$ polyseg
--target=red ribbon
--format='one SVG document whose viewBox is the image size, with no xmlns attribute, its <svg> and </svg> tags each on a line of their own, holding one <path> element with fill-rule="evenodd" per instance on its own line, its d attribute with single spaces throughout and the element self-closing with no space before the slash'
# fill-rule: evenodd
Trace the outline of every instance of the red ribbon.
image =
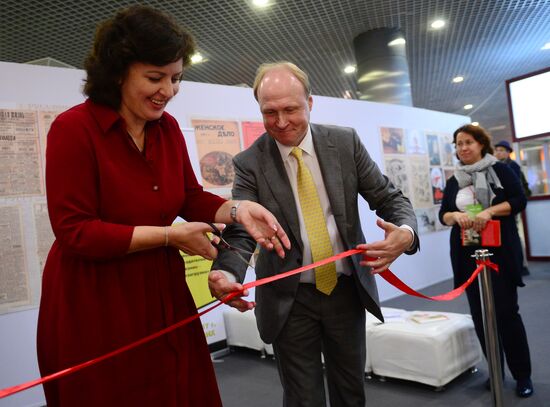
<svg viewBox="0 0 550 407">
<path fill-rule="evenodd" d="M 44 383 L 63 377 L 137 347 L 175 330 L 189 323 L 223 304 L 240 295 L 243 291 L 235 291 L 226 296 L 212 306 L 196 314 L 186 318 L 162 330 L 96 358 L 74 366 L 34 380 L 0 390 L 0 399 L 7 397 L 14 394 Z M 490 267 L 498 272 L 498 266 L 488 260 L 483 261 L 476 261 L 478 266 L 467 281 L 459 287 L 445 294 L 431 297 L 422 294 L 412 289 L 403 282 L 388 269 L 380 274 L 386 281 L 405 293 L 414 296 L 437 301 L 449 301 L 461 295 L 468 286 L 473 282 L 484 266 Z M 364 253 L 364 251 L 356 249 L 352 249 L 323 260 L 283 273 L 244 284 L 242 289 L 247 289 L 262 285 L 324 265 L 350 256 L 356 254 Z M 364 256 L 364 260 L 371 261 L 377 260 L 367 256 Z"/>
</svg>

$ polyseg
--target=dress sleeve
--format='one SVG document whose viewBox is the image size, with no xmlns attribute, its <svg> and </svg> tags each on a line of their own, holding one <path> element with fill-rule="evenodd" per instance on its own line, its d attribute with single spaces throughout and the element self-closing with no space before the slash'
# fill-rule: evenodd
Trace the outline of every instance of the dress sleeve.
<svg viewBox="0 0 550 407">
<path fill-rule="evenodd" d="M 93 129 L 83 124 L 87 120 L 79 113 L 69 111 L 59 116 L 53 123 L 47 137 L 46 162 L 46 183 L 48 207 L 51 224 L 58 243 L 64 249 L 77 255 L 93 259 L 105 259 L 122 256 L 128 251 L 133 232 L 133 226 L 108 223 L 101 220 L 99 205 L 99 183 L 98 168 L 91 135 Z"/>
<path fill-rule="evenodd" d="M 456 210 L 456 206 L 455 202 L 456 198 L 456 193 L 458 190 L 458 185 L 453 175 L 447 182 L 444 190 L 443 197 L 440 208 L 439 213 L 439 219 L 441 224 L 446 225 L 443 220 L 444 215 L 448 212 L 452 212 Z"/>
<path fill-rule="evenodd" d="M 511 207 L 512 215 L 519 213 L 525 209 L 527 203 L 527 199 L 523 190 L 520 179 L 516 175 L 511 168 L 504 164 L 497 163 L 494 167 L 496 173 L 499 178 L 504 190 L 504 200 L 508 202 Z"/>
</svg>

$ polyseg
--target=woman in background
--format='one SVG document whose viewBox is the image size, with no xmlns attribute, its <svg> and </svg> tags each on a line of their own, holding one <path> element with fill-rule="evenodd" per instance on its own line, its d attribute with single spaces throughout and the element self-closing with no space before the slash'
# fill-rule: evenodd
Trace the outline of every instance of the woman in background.
<svg viewBox="0 0 550 407">
<path fill-rule="evenodd" d="M 526 199 L 518 178 L 507 165 L 499 162 L 492 154 L 493 150 L 490 143 L 490 137 L 483 128 L 469 124 L 461 127 L 454 132 L 453 139 L 459 161 L 454 174 L 447 182 L 439 215 L 441 223 L 452 226 L 450 238 L 452 263 L 455 287 L 462 285 L 468 278 L 476 267 L 475 259 L 471 256 L 481 246 L 463 246 L 461 240 L 461 229 L 472 229 L 479 233 L 485 228 L 487 221 L 494 219 L 500 221 L 502 247 L 490 247 L 492 254 L 491 260 L 499 266 L 499 273 L 491 273 L 502 362 L 504 352 L 510 370 L 517 383 L 516 392 L 519 397 L 530 397 L 533 393 L 529 348 L 526 333 L 519 311 L 517 287 L 524 286 L 521 275 L 522 265 L 522 251 L 514 216 L 526 207 Z M 478 284 L 471 284 L 466 291 L 469 304 L 477 335 L 484 351 L 485 347 L 484 333 Z"/>
<path fill-rule="evenodd" d="M 49 215 L 56 238 L 45 266 L 38 327 L 38 359 L 42 375 L 47 375 L 100 356 L 149 335 L 196 313 L 196 308 L 185 280 L 185 265 L 178 250 L 212 260 L 218 253 L 205 235 L 212 229 L 205 222 L 242 223 L 258 242 L 284 256 L 282 245 L 289 246 L 288 239 L 271 213 L 256 203 L 228 201 L 204 191 L 195 178 L 182 134 L 175 119 L 163 110 L 178 90 L 184 67 L 189 64 L 194 45 L 192 37 L 165 14 L 145 6 L 134 6 L 120 12 L 98 27 L 92 51 L 85 62 L 87 77 L 84 90 L 89 99 L 58 116 L 48 133 L 46 178 Z M 44 385 L 48 406 L 117 406 L 220 406 L 221 402 L 200 319 L 191 324 L 109 360 Z M 177 215 L 189 222 L 171 226 Z M 276 236 L 270 243 L 264 238 Z"/>
</svg>

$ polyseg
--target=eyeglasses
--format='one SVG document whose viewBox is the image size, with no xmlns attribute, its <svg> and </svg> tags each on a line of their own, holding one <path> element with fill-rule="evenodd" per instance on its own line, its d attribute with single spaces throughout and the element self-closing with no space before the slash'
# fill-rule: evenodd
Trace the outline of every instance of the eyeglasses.
<svg viewBox="0 0 550 407">
<path fill-rule="evenodd" d="M 215 243 L 216 242 L 211 241 L 211 243 L 214 247 L 220 251 L 223 250 L 228 250 L 232 253 L 236 255 L 240 260 L 248 266 L 254 268 L 253 262 L 246 259 L 241 253 L 248 254 L 250 259 L 254 259 L 254 253 L 241 248 L 230 245 L 222 236 L 222 232 L 213 224 L 208 222 L 206 223 L 213 229 L 212 233 L 219 238 L 219 242 Z"/>
</svg>

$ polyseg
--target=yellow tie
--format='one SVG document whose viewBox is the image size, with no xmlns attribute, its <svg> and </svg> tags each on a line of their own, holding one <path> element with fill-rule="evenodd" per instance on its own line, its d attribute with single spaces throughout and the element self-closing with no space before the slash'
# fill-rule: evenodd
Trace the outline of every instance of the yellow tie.
<svg viewBox="0 0 550 407">
<path fill-rule="evenodd" d="M 302 151 L 299 147 L 294 147 L 291 153 L 297 160 L 298 164 L 298 174 L 297 179 L 299 199 L 312 254 L 313 262 L 320 261 L 333 255 L 333 251 L 320 201 L 314 181 L 310 171 L 304 162 L 302 156 Z M 337 281 L 336 269 L 334 263 L 330 263 L 315 269 L 316 288 L 329 296 L 335 286 Z"/>
</svg>

